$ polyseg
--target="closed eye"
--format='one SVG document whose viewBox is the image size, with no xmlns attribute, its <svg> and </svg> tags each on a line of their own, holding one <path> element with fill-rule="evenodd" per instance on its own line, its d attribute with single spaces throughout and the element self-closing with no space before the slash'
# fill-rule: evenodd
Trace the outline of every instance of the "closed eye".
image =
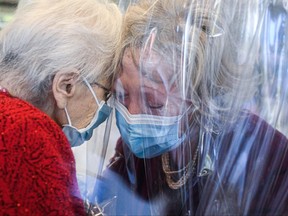
<svg viewBox="0 0 288 216">
<path fill-rule="evenodd" d="M 147 108 L 150 109 L 159 109 L 159 110 L 163 108 L 165 104 L 165 97 L 162 96 L 164 95 L 160 95 L 154 92 L 146 92 L 145 96 L 145 100 Z"/>
</svg>

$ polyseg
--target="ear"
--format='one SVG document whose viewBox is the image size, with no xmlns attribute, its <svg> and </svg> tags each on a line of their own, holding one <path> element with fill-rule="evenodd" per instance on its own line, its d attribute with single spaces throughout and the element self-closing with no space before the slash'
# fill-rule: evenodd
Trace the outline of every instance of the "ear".
<svg viewBox="0 0 288 216">
<path fill-rule="evenodd" d="M 77 82 L 79 75 L 79 71 L 75 69 L 64 69 L 57 72 L 53 80 L 52 89 L 55 100 L 58 108 L 63 110 L 66 106 L 69 98 L 73 97 L 73 96 L 75 92 L 75 86 Z"/>
</svg>

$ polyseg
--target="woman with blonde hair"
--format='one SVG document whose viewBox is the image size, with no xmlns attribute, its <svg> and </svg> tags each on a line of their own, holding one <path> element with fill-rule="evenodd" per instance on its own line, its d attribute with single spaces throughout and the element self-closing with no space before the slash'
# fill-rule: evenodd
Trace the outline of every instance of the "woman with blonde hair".
<svg viewBox="0 0 288 216">
<path fill-rule="evenodd" d="M 104 204 L 107 214 L 126 215 L 287 215 L 288 187 L 288 141 L 286 137 L 261 118 L 245 108 L 245 103 L 253 97 L 258 81 L 253 72 L 257 48 L 257 39 L 250 43 L 250 35 L 240 27 L 245 25 L 243 16 L 251 7 L 251 1 L 167 0 L 142 0 L 128 7 L 124 19 L 122 35 L 122 48 L 119 60 L 119 70 L 114 84 L 116 119 L 121 136 L 117 144 L 115 154 L 104 174 L 97 194 L 97 201 Z M 245 36 L 247 49 L 240 42 Z M 248 8 L 244 6 L 249 1 Z"/>
</svg>

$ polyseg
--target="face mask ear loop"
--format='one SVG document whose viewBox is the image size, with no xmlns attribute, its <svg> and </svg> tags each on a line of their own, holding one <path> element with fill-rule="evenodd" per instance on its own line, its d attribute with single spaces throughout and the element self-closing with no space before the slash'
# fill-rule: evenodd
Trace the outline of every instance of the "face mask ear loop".
<svg viewBox="0 0 288 216">
<path fill-rule="evenodd" d="M 66 115 L 67 121 L 68 119 L 68 123 L 71 127 L 72 125 L 72 123 L 70 118 L 66 107 L 64 109 Z"/>
<path fill-rule="evenodd" d="M 91 92 L 94 98 L 95 99 L 98 106 L 99 108 L 100 105 L 99 100 L 97 98 L 96 93 L 95 95 L 94 91 L 91 86 L 85 78 L 83 76 L 83 80 Z"/>
</svg>

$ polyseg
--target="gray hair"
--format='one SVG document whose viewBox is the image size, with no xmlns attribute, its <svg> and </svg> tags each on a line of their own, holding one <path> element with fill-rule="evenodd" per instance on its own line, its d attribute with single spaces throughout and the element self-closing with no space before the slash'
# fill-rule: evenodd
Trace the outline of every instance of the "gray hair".
<svg viewBox="0 0 288 216">
<path fill-rule="evenodd" d="M 247 96 L 251 95 L 252 91 L 252 82 L 250 74 L 253 71 L 249 64 L 244 65 L 237 62 L 237 47 L 232 34 L 229 30 L 228 15 L 229 9 L 227 4 L 216 5 L 220 1 L 192 0 L 145 0 L 129 7 L 124 18 L 122 37 L 122 50 L 119 57 L 119 67 L 121 64 L 121 60 L 124 54 L 125 49 L 129 47 L 132 51 L 134 58 L 138 49 L 143 50 L 151 36 L 151 32 L 155 32 L 155 38 L 152 49 L 164 59 L 166 63 L 171 65 L 172 75 L 171 80 L 175 80 L 182 92 L 182 95 L 187 99 L 192 100 L 193 104 L 198 108 L 198 122 L 204 116 L 206 125 L 212 124 L 214 129 L 216 124 L 223 125 L 219 123 L 227 122 L 231 120 L 241 108 Z"/>
<path fill-rule="evenodd" d="M 13 21 L 2 30 L 0 37 L 0 83 L 10 90 L 16 96 L 31 103 L 35 106 L 43 110 L 47 105 L 47 100 L 51 100 L 53 76 L 61 69 L 75 69 L 79 70 L 81 75 L 91 82 L 103 80 L 112 80 L 115 69 L 115 53 L 119 45 L 122 20 L 122 15 L 116 4 L 104 1 L 90 0 L 32 0 L 19 7 Z"/>
</svg>

